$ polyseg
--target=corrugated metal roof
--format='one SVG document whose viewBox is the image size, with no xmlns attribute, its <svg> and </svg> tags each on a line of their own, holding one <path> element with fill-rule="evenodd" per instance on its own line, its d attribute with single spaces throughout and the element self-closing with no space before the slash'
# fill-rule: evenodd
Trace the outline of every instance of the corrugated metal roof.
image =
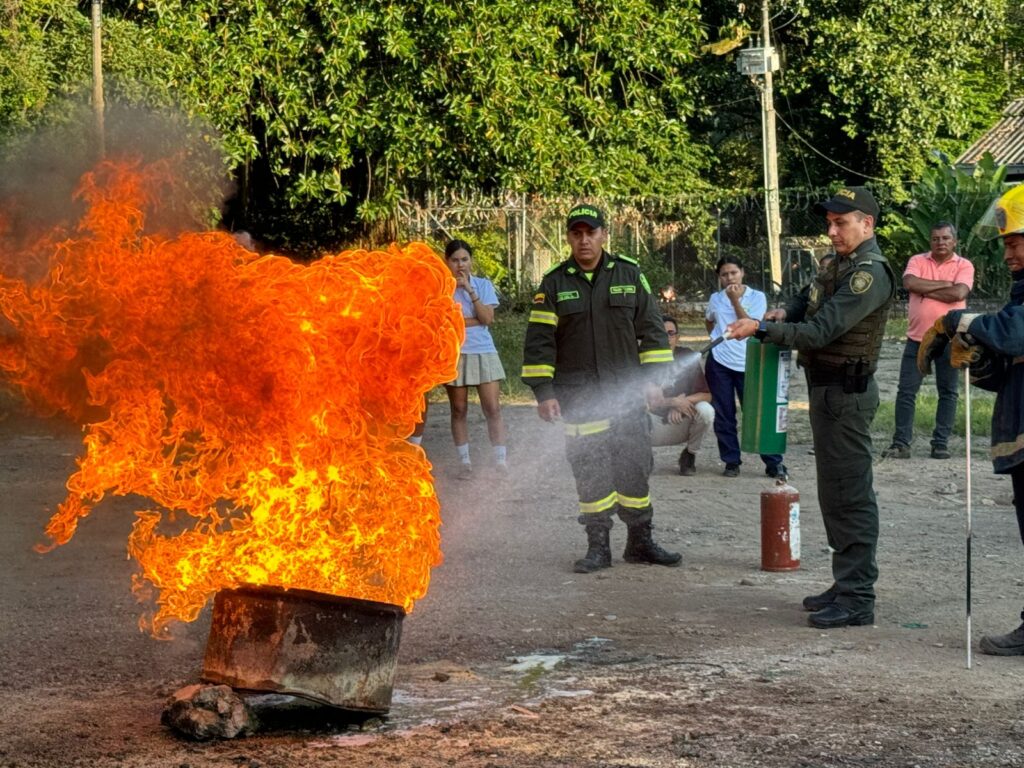
<svg viewBox="0 0 1024 768">
<path fill-rule="evenodd" d="M 1005 108 L 1000 120 L 959 157 L 954 162 L 958 165 L 972 165 L 977 163 L 985 152 L 990 152 L 997 163 L 1015 166 L 1024 166 L 1024 97 L 1013 101 Z"/>
</svg>

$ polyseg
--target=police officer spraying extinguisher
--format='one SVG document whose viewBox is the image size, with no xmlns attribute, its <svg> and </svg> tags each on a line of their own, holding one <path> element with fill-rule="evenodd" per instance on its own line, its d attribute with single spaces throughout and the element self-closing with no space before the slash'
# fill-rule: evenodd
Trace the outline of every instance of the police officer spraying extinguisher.
<svg viewBox="0 0 1024 768">
<path fill-rule="evenodd" d="M 522 379 L 534 391 L 541 420 L 562 423 L 567 455 L 574 477 L 579 501 L 579 522 L 586 527 L 588 552 L 573 565 L 576 573 L 589 573 L 611 566 L 610 532 L 616 512 L 628 529 L 623 559 L 628 562 L 678 566 L 682 556 L 659 547 L 652 538 L 652 506 L 647 482 L 653 463 L 644 398 L 661 393 L 655 384 L 674 359 L 660 314 L 647 281 L 634 260 L 604 251 L 607 236 L 603 211 L 583 203 L 572 208 L 567 219 L 567 237 L 573 256 L 547 271 L 534 298 L 526 335 Z"/>
<path fill-rule="evenodd" d="M 832 567 L 834 583 L 826 592 L 803 599 L 812 627 L 825 628 L 873 624 L 877 572 L 876 553 L 879 519 L 873 484 L 870 427 L 879 403 L 878 388 L 874 378 L 888 313 L 896 291 L 896 278 L 873 236 L 881 212 L 870 191 L 862 187 L 848 187 L 816 206 L 816 211 L 824 214 L 835 255 L 811 283 L 784 308 L 767 312 L 763 321 L 742 318 L 728 327 L 734 339 L 752 336 L 798 350 L 798 364 L 805 369 L 810 397 L 809 411 L 816 462 L 818 496 L 829 545 L 833 551 Z"/>
</svg>

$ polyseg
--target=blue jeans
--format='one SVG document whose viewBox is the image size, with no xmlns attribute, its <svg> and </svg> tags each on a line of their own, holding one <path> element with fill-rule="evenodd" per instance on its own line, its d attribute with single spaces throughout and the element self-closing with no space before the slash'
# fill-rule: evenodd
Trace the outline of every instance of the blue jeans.
<svg viewBox="0 0 1024 768">
<path fill-rule="evenodd" d="M 742 464 L 737 425 L 737 397 L 741 403 L 743 399 L 745 374 L 717 363 L 712 353 L 708 355 L 705 370 L 705 377 L 712 396 L 712 405 L 715 411 L 714 428 L 718 444 L 720 459 L 727 464 Z M 781 454 L 760 455 L 767 469 L 776 467 L 784 461 Z"/>
<path fill-rule="evenodd" d="M 917 367 L 916 360 L 920 342 L 907 339 L 902 359 L 895 408 L 895 430 L 892 443 L 909 446 L 912 442 L 916 398 L 924 378 Z M 949 350 L 948 346 L 941 357 L 932 362 L 939 397 L 935 417 L 935 424 L 931 442 L 932 446 L 946 447 L 954 422 L 957 403 L 960 372 L 951 366 L 949 360 Z"/>
</svg>

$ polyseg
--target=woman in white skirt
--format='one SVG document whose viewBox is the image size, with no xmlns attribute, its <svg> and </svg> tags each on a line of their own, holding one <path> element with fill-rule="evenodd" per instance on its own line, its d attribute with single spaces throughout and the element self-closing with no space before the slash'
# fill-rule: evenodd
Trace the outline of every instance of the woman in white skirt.
<svg viewBox="0 0 1024 768">
<path fill-rule="evenodd" d="M 483 413 L 486 419 L 495 464 L 499 472 L 507 471 L 506 434 L 499 403 L 500 381 L 506 377 L 489 328 L 493 321 L 499 301 L 495 288 L 489 279 L 472 275 L 472 248 L 463 240 L 452 240 L 445 248 L 446 263 L 457 283 L 454 299 L 462 308 L 466 329 L 466 333 L 458 365 L 458 377 L 446 386 L 451 408 L 451 431 L 460 461 L 459 477 L 466 480 L 472 477 L 467 420 L 469 387 L 476 387 Z"/>
</svg>

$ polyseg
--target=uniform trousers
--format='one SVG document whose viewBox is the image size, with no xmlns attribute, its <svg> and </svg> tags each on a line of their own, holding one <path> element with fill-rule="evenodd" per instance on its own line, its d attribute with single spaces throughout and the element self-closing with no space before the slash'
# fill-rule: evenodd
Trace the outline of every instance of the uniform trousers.
<svg viewBox="0 0 1024 768">
<path fill-rule="evenodd" d="M 878 574 L 876 552 L 879 529 L 879 513 L 873 486 L 871 424 L 879 404 L 878 384 L 870 377 L 864 393 L 845 393 L 841 384 L 809 385 L 810 406 L 809 411 L 816 460 L 818 497 L 829 545 L 833 552 L 833 576 L 838 589 L 837 602 L 855 611 L 872 610 L 875 598 L 874 586 Z"/>
<path fill-rule="evenodd" d="M 579 522 L 584 525 L 612 526 L 612 515 L 617 512 L 621 520 L 629 526 L 650 521 L 653 515 L 649 492 L 648 479 L 654 465 L 646 413 L 640 409 L 626 414 L 606 420 L 590 422 L 565 422 L 566 436 L 566 454 L 575 480 L 579 502 Z"/>
</svg>

